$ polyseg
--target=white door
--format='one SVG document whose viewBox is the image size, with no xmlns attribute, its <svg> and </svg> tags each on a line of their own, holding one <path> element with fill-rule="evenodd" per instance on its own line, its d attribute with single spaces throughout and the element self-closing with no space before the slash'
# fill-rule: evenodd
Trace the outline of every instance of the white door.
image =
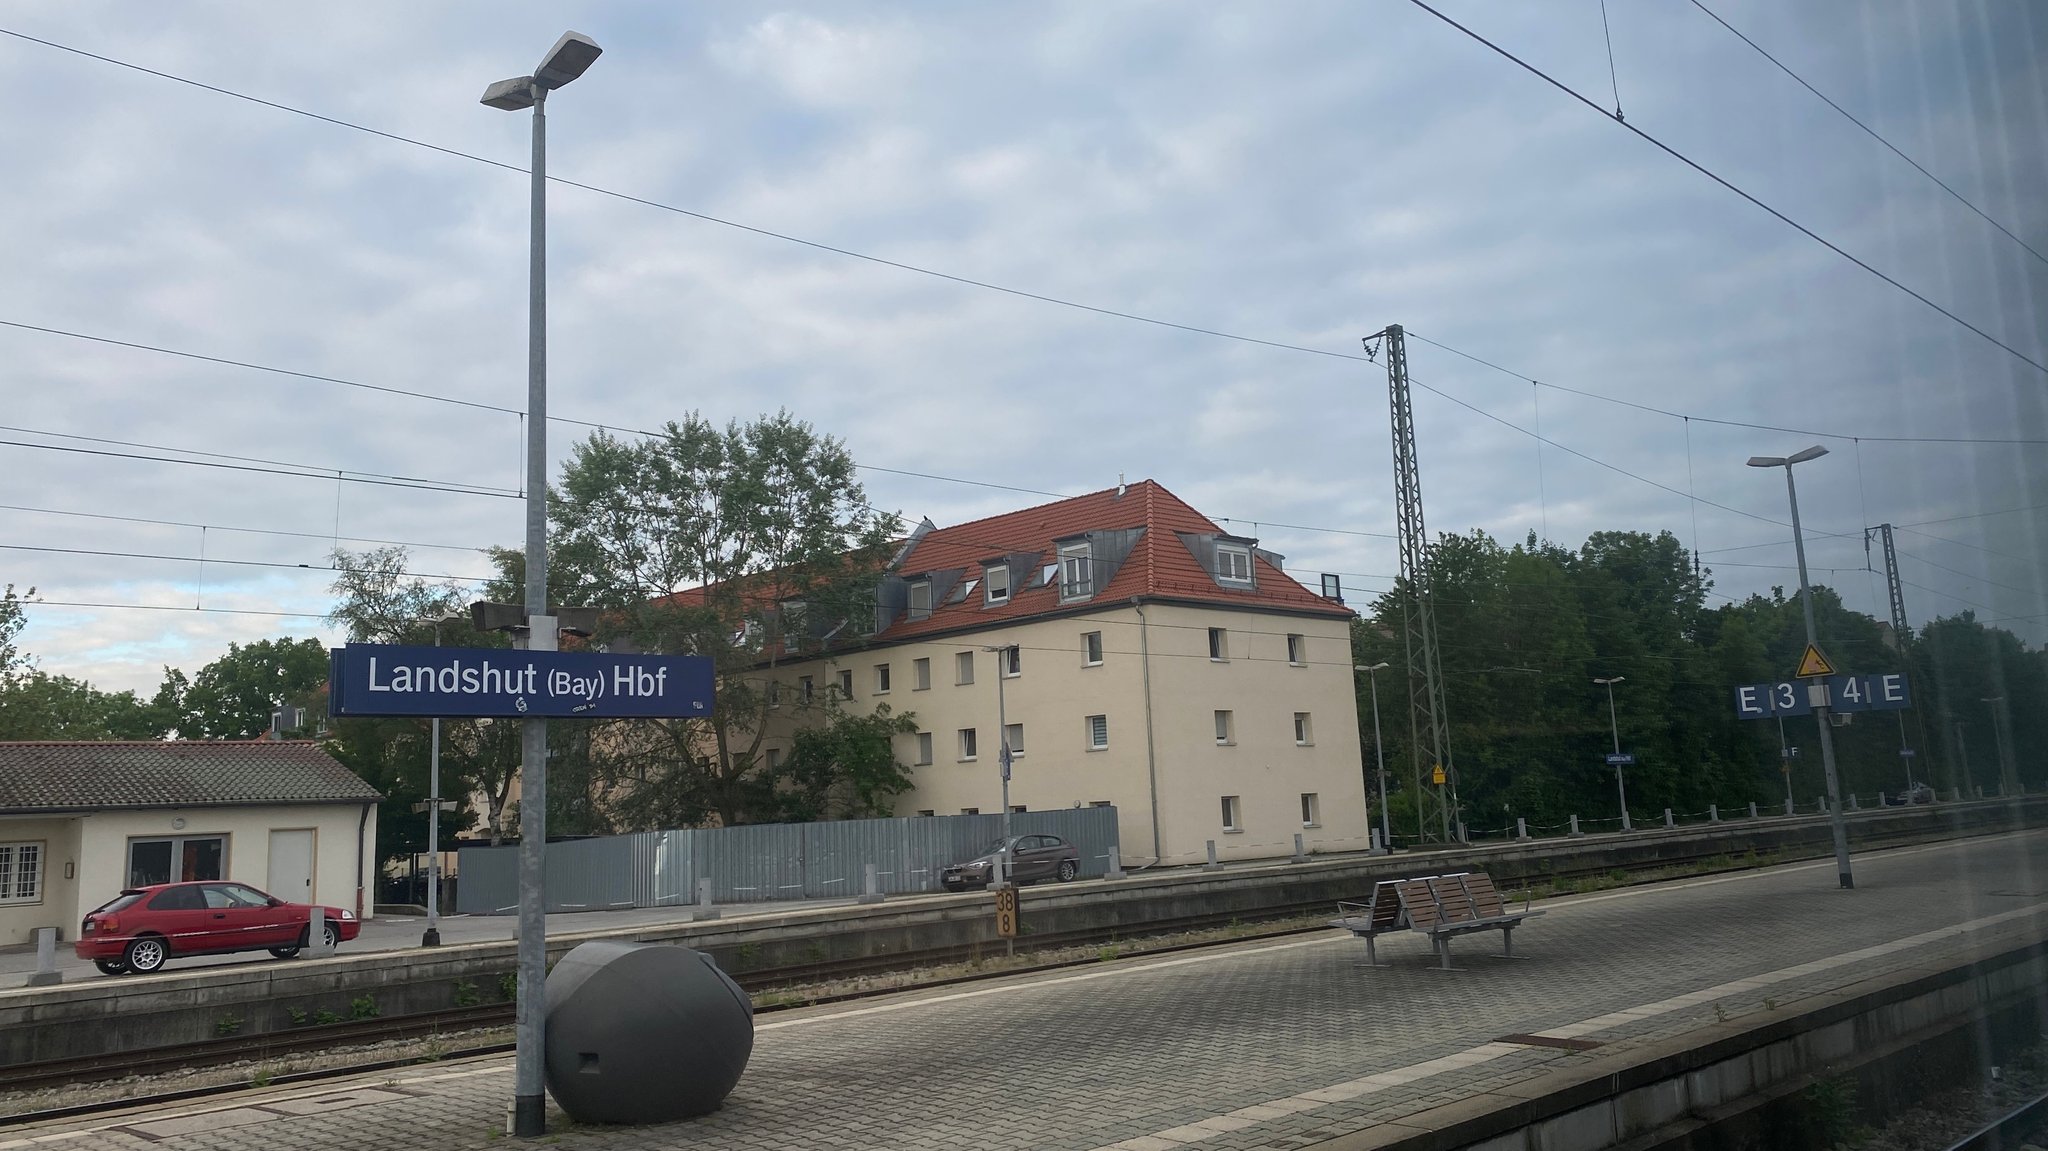
<svg viewBox="0 0 2048 1151">
<path fill-rule="evenodd" d="M 271 894 L 289 902 L 310 903 L 314 898 L 313 875 L 315 832 L 311 829 L 295 830 L 274 830 L 270 832 L 267 889 Z"/>
</svg>

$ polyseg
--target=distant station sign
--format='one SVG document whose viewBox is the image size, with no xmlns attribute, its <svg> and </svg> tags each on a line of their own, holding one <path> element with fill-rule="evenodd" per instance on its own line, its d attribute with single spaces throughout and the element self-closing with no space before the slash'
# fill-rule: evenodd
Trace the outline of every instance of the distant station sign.
<svg viewBox="0 0 2048 1151">
<path fill-rule="evenodd" d="M 713 707 L 712 661 L 694 657 L 363 644 L 350 644 L 330 652 L 330 715 L 341 716 L 533 717 L 568 718 L 685 717 L 710 715 Z"/>
<path fill-rule="evenodd" d="M 1611 753 L 1604 756 L 1606 764 L 1618 766 L 1634 765 L 1636 761 L 1634 755 L 1627 753 Z"/>
</svg>

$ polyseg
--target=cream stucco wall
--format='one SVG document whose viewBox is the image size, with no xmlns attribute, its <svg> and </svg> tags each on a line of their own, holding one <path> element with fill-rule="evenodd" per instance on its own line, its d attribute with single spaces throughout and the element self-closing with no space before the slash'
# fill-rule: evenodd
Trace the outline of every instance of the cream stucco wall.
<svg viewBox="0 0 2048 1151">
<path fill-rule="evenodd" d="M 1173 605 L 1123 603 L 1086 614 L 1012 624 L 950 639 L 896 645 L 780 667 L 785 717 L 801 717 L 798 679 L 810 674 L 821 702 L 844 668 L 854 672 L 850 707 L 863 712 L 882 702 L 916 716 L 919 730 L 932 735 L 932 763 L 914 767 L 915 788 L 897 799 L 896 815 L 1000 811 L 997 656 L 982 647 L 1020 646 L 1021 674 L 1002 679 L 1001 708 L 1010 725 L 1023 724 L 1023 751 L 1015 760 L 1009 802 L 1033 810 L 1112 802 L 1118 809 L 1123 858 L 1138 865 L 1154 857 L 1155 772 L 1159 854 L 1167 863 L 1199 862 L 1212 838 L 1225 859 L 1291 855 L 1296 832 L 1312 851 L 1364 850 L 1368 842 L 1347 620 Z M 1210 661 L 1207 630 L 1226 628 L 1231 648 L 1228 661 Z M 1216 710 L 1232 711 L 1236 737 L 1228 747 L 1216 744 Z M 1240 797 L 1239 831 L 1223 829 L 1220 803 L 1226 794 Z M 1105 716 L 1109 746 L 1091 750 L 1087 716 Z M 1312 745 L 1295 745 L 1293 713 L 1311 714 Z M 977 757 L 963 761 L 957 732 L 969 726 L 977 730 Z M 1102 662 L 1086 665 L 1083 635 L 1101 632 Z M 956 656 L 973 653 L 974 683 L 957 684 Z M 919 657 L 931 660 L 931 687 L 916 690 L 913 664 Z M 1302 794 L 1317 796 L 1317 826 L 1303 826 Z M 1287 660 L 1287 635 L 1302 635 L 1304 658 L 1298 666 Z M 917 763 L 917 739 L 905 736 L 897 744 L 901 760 Z M 890 665 L 891 690 L 876 692 L 876 664 Z M 763 747 L 785 747 L 787 739 L 770 737 Z"/>
<path fill-rule="evenodd" d="M 359 804 L 325 804 L 100 812 L 58 819 L 0 820 L 0 842 L 43 840 L 48 851 L 43 901 L 32 905 L 0 904 L 0 947 L 32 942 L 35 927 L 60 926 L 64 940 L 72 940 L 84 913 L 114 897 L 126 883 L 127 842 L 135 838 L 222 836 L 226 838 L 223 878 L 267 888 L 271 830 L 313 829 L 314 833 L 314 899 L 331 906 L 357 911 L 359 888 L 363 897 L 359 914 L 370 916 L 376 858 L 377 813 L 373 805 L 362 828 L 362 857 L 358 868 L 358 828 L 365 808 Z"/>
</svg>

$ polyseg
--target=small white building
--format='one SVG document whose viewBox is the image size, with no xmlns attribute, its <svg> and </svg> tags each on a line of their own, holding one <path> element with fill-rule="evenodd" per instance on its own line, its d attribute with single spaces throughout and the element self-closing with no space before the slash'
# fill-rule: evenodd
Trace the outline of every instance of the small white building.
<svg viewBox="0 0 2048 1151">
<path fill-rule="evenodd" d="M 57 927 L 63 940 L 73 939 L 82 916 L 129 887 L 174 881 L 218 879 L 241 881 L 293 902 L 315 901 L 369 916 L 372 910 L 378 792 L 312 741 L 184 742 L 0 742 L 0 947 L 32 943 L 36 928 Z"/>
</svg>

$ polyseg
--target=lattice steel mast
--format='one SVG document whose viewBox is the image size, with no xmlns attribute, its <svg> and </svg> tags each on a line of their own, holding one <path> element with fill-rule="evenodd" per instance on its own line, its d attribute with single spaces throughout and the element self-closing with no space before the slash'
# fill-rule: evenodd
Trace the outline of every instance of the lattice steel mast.
<svg viewBox="0 0 2048 1151">
<path fill-rule="evenodd" d="M 1866 529 L 1866 552 L 1868 556 L 1873 534 L 1881 540 L 1887 580 L 1893 642 L 1899 654 L 1909 690 L 1913 692 L 1913 708 L 1922 746 L 1931 756 L 1931 745 L 1926 735 L 1924 719 L 1917 688 L 1913 685 L 1912 665 L 1908 646 L 1912 635 L 1907 619 L 1893 536 L 1893 525 L 1886 523 Z M 1901 710 L 1899 717 L 1901 758 L 1910 761 L 1913 756 L 1906 734 L 1905 713 Z M 1929 764 L 1927 773 L 1914 773 L 1911 762 L 1904 765 L 1909 784 L 1930 779 L 1933 765 Z"/>
<path fill-rule="evenodd" d="M 1431 603 L 1429 541 L 1424 519 L 1403 329 L 1397 324 L 1363 340 L 1369 356 L 1375 354 L 1375 343 L 1384 340 L 1389 384 L 1398 527 L 1402 597 L 1411 725 L 1411 757 L 1417 801 L 1418 832 L 1421 841 L 1452 841 L 1457 821 L 1456 772 L 1452 761 L 1438 647 Z M 1430 764 L 1429 786 L 1425 788 L 1424 759 Z M 1439 767 L 1444 781 L 1434 782 Z"/>
</svg>

